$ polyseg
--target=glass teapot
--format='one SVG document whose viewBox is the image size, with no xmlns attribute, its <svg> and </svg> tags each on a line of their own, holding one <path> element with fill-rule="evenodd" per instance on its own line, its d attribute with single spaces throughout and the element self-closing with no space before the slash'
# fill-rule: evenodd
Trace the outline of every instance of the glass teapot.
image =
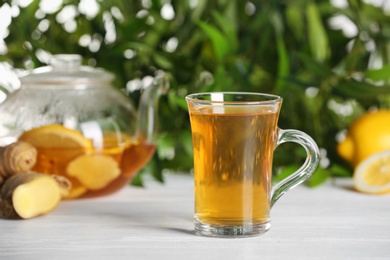
<svg viewBox="0 0 390 260">
<path fill-rule="evenodd" d="M 37 172 L 62 175 L 68 178 L 72 183 L 72 189 L 67 198 L 72 199 L 82 197 L 99 196 L 111 193 L 128 184 L 131 179 L 150 159 L 154 153 L 157 127 L 157 108 L 159 96 L 167 91 L 169 85 L 164 73 L 158 73 L 151 84 L 143 92 L 141 96 L 138 111 L 133 106 L 128 98 L 120 91 L 112 87 L 110 83 L 114 79 L 113 75 L 101 69 L 81 66 L 81 55 L 53 55 L 49 66 L 39 68 L 34 70 L 29 74 L 21 78 L 21 88 L 10 94 L 0 106 L 0 146 L 4 146 L 19 140 L 28 142 L 34 146 L 38 152 L 37 162 L 32 170 Z"/>
</svg>

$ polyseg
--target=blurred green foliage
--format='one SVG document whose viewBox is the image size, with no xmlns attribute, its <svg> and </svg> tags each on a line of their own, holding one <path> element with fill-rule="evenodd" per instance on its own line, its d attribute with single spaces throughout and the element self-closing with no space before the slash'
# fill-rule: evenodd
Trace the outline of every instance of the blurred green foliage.
<svg viewBox="0 0 390 260">
<path fill-rule="evenodd" d="M 156 179 L 163 181 L 162 171 L 190 171 L 193 165 L 190 128 L 184 96 L 189 93 L 208 91 L 247 91 L 273 93 L 283 97 L 284 101 L 279 124 L 280 128 L 295 128 L 306 132 L 315 139 L 322 151 L 321 166 L 307 183 L 311 186 L 319 185 L 331 176 L 350 176 L 353 172 L 336 154 L 336 136 L 358 116 L 373 107 L 389 107 L 390 44 L 390 15 L 381 8 L 366 3 L 362 0 L 347 0 L 345 6 L 334 6 L 327 0 L 253 0 L 249 1 L 233 0 L 122 0 L 98 1 L 98 12 L 92 16 L 79 8 L 82 1 L 64 0 L 57 10 L 47 13 L 42 12 L 42 1 L 35 0 L 25 7 L 19 7 L 20 14 L 14 17 L 9 27 L 9 34 L 5 39 L 8 51 L 0 57 L 0 61 L 10 62 L 14 68 L 32 68 L 44 65 L 43 54 L 76 53 L 83 55 L 86 64 L 105 68 L 116 75 L 115 86 L 124 89 L 129 81 L 151 75 L 157 70 L 162 69 L 169 73 L 172 82 L 170 91 L 160 102 L 160 132 L 157 152 L 145 172 L 152 172 Z M 291 173 L 303 162 L 305 155 L 301 148 L 293 144 L 285 144 L 276 149 L 274 163 L 276 180 Z M 338 16 L 348 20 L 355 32 L 349 35 L 331 22 Z M 128 95 L 137 104 L 139 96 L 138 90 Z M 134 184 L 142 185 L 141 173 L 134 179 Z M 63 16 L 66 9 L 75 10 L 74 15 Z M 9 5 L 17 6 L 12 0 Z"/>
</svg>

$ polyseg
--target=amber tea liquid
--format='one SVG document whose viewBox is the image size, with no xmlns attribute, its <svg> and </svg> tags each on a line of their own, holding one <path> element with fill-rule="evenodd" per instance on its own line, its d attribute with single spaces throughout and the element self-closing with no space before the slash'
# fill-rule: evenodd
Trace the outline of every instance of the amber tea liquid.
<svg viewBox="0 0 390 260">
<path fill-rule="evenodd" d="M 265 223 L 269 221 L 271 180 L 273 155 L 277 134 L 278 111 L 271 107 L 263 106 L 217 106 L 201 105 L 191 109 L 190 114 L 194 152 L 195 190 L 195 220 L 207 225 L 228 226 L 256 225 Z"/>
<path fill-rule="evenodd" d="M 117 142 L 114 140 L 105 140 L 105 147 L 102 149 L 95 149 L 89 152 L 90 156 L 97 155 L 103 155 L 111 157 L 117 164 L 120 170 L 120 175 L 108 183 L 100 189 L 94 190 L 90 190 L 82 185 L 76 178 L 72 177 L 67 174 L 67 167 L 72 160 L 86 152 L 81 149 L 68 149 L 60 147 L 55 147 L 45 148 L 37 147 L 38 155 L 37 162 L 33 169 L 34 171 L 51 174 L 57 174 L 67 177 L 72 183 L 72 188 L 71 195 L 66 199 L 71 199 L 79 197 L 92 197 L 110 194 L 118 190 L 129 183 L 132 178 L 151 158 L 156 148 L 154 144 L 140 143 L 130 143 L 124 147 L 115 146 Z"/>
</svg>

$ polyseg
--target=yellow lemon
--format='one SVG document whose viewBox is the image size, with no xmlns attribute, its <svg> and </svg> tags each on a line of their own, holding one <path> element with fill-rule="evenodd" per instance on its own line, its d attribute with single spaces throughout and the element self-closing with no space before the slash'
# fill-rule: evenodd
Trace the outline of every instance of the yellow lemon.
<svg viewBox="0 0 390 260">
<path fill-rule="evenodd" d="M 377 153 L 369 157 L 361 162 L 356 168 L 354 174 L 354 185 L 356 190 L 366 193 L 377 194 L 390 193 L 390 150 L 388 150 L 383 152 Z"/>
<path fill-rule="evenodd" d="M 93 146 L 91 141 L 83 136 L 79 131 L 67 128 L 61 125 L 52 124 L 54 125 L 47 125 L 24 132 L 19 138 L 19 140 L 27 142 L 37 148 L 38 152 L 38 156 L 41 161 L 37 164 L 43 164 L 43 159 L 40 157 L 49 158 L 56 162 L 60 161 L 64 162 L 77 156 L 83 154 L 93 151 Z"/>
<path fill-rule="evenodd" d="M 369 112 L 360 117 L 352 123 L 348 130 L 346 138 L 338 144 L 337 150 L 340 156 L 349 162 L 352 166 L 356 167 L 361 161 L 373 154 L 386 150 L 390 150 L 390 110 L 379 110 L 377 111 Z"/>
<path fill-rule="evenodd" d="M 19 140 L 25 141 L 31 144 L 36 147 L 53 148 L 91 148 L 92 144 L 90 140 L 85 138 L 79 131 L 67 128 L 61 125 L 53 124 L 32 129 L 23 133 L 19 138 Z"/>
</svg>

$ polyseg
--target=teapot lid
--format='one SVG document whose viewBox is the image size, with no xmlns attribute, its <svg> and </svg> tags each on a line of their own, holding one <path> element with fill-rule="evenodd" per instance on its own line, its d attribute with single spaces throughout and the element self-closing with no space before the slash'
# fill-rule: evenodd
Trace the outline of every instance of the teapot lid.
<svg viewBox="0 0 390 260">
<path fill-rule="evenodd" d="M 80 55 L 74 54 L 60 54 L 56 55 L 53 55 L 49 62 L 49 66 L 41 67 L 33 70 L 27 75 L 20 78 L 22 84 L 35 84 L 54 85 L 58 84 L 62 85 L 75 84 L 106 83 L 112 81 L 114 77 L 113 74 L 109 73 L 102 69 L 89 67 L 85 66 L 81 66 L 82 58 Z"/>
</svg>

